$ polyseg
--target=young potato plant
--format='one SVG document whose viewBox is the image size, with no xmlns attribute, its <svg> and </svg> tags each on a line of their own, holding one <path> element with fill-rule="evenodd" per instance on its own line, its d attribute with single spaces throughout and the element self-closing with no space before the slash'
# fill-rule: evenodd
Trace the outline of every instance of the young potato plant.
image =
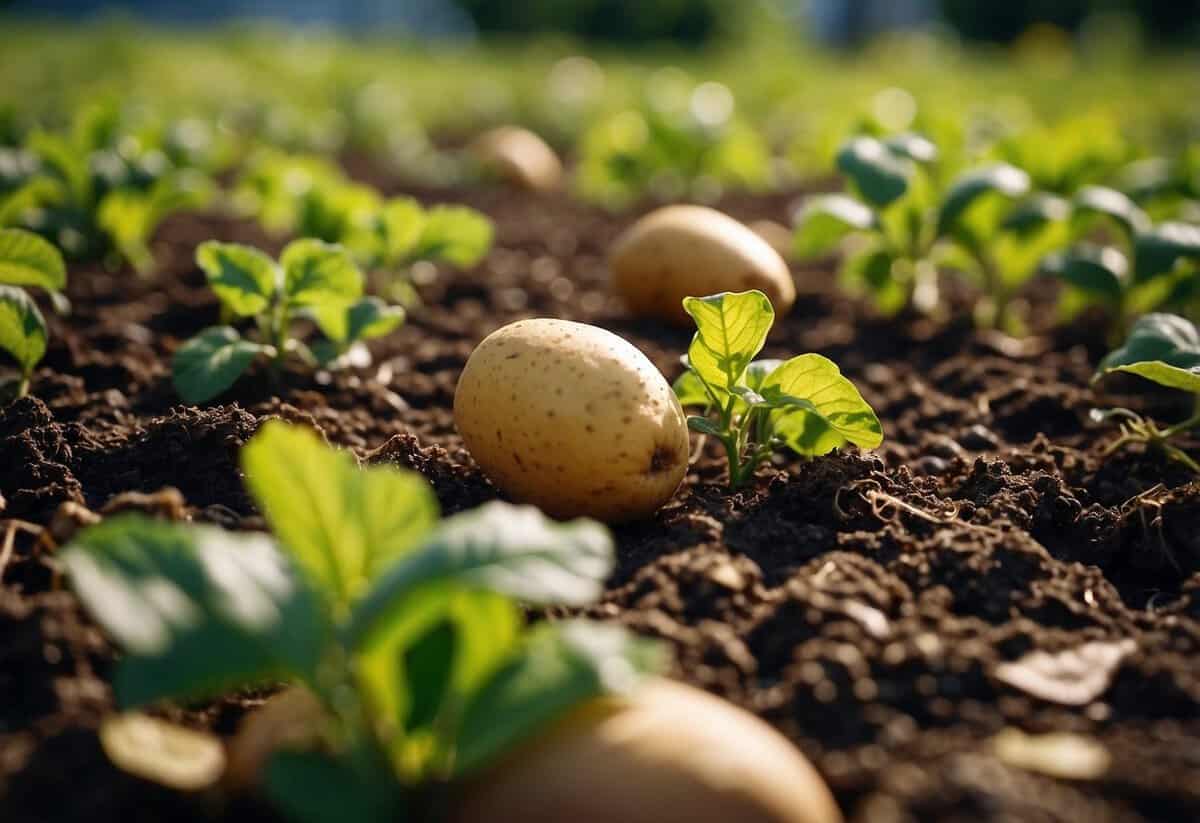
<svg viewBox="0 0 1200 823">
<path fill-rule="evenodd" d="M 345 248 L 309 238 L 295 241 L 284 248 L 278 263 L 259 250 L 242 245 L 208 241 L 197 247 L 196 260 L 221 303 L 223 314 L 230 318 L 253 318 L 257 328 L 257 339 L 247 339 L 230 324 L 207 328 L 178 349 L 173 360 L 173 382 L 181 397 L 189 403 L 203 403 L 226 391 L 257 359 L 267 359 L 276 377 L 290 354 L 311 365 L 332 366 L 357 343 L 386 335 L 402 323 L 406 313 L 401 307 L 388 305 L 377 298 L 363 295 L 365 277 Z M 313 321 L 324 337 L 310 346 L 293 336 L 293 322 L 302 317 Z"/>
<path fill-rule="evenodd" d="M 413 300 L 411 286 L 404 277 L 413 263 L 420 261 L 443 261 L 459 268 L 468 268 L 479 262 L 491 247 L 494 231 L 489 219 L 469 207 L 442 205 L 425 208 L 409 197 L 385 199 L 373 187 L 349 181 L 339 169 L 320 158 L 269 153 L 255 162 L 239 186 L 240 198 L 248 210 L 257 213 L 266 227 L 345 246 L 363 268 L 398 276 L 392 290 L 396 299 Z"/>
<path fill-rule="evenodd" d="M 440 521 L 431 487 L 416 473 L 383 467 L 360 469 L 351 455 L 332 450 L 307 429 L 269 421 L 242 451 L 246 482 L 275 535 L 233 533 L 210 527 L 157 522 L 136 514 L 112 518 L 81 533 L 60 555 L 69 580 L 85 607 L 124 652 L 112 679 L 119 708 L 133 711 L 166 700 L 188 701 L 282 681 L 304 686 L 324 708 L 311 731 L 313 746 L 278 750 L 267 761 L 262 788 L 288 818 L 305 823 L 443 820 L 447 810 L 437 788 L 471 777 L 580 703 L 602 694 L 627 691 L 665 662 L 659 645 L 632 637 L 619 627 L 572 619 L 526 628 L 520 604 L 580 607 L 596 600 L 615 561 L 612 539 L 602 526 L 586 519 L 554 524 L 533 508 L 496 502 Z"/>
<path fill-rule="evenodd" d="M 66 268 L 61 254 L 55 247 L 36 234 L 19 229 L 0 229 L 0 350 L 8 354 L 17 365 L 17 379 L 10 384 L 3 384 L 1 397 L 20 398 L 28 392 L 33 372 L 45 353 L 48 333 L 44 318 L 25 288 L 30 287 L 42 288 L 52 295 L 59 295 L 66 283 Z"/>
<path fill-rule="evenodd" d="M 203 208 L 211 201 L 216 186 L 202 170 L 175 166 L 171 158 L 185 155 L 166 153 L 169 143 L 151 144 L 152 134 L 127 131 L 115 106 L 99 105 L 83 109 L 68 133 L 33 131 L 19 150 L 10 150 L 7 164 L 13 172 L 0 182 L 0 226 L 22 227 L 34 231 L 55 243 L 72 260 L 103 260 L 114 266 L 121 259 L 128 261 L 139 273 L 148 274 L 155 265 L 148 243 L 159 224 L 172 213 Z"/>
<path fill-rule="evenodd" d="M 751 482 L 758 467 L 776 450 L 785 446 L 803 457 L 819 456 L 850 443 L 866 449 L 878 447 L 883 439 L 880 421 L 858 391 L 831 360 L 816 354 L 802 354 L 787 360 L 753 360 L 762 348 L 775 318 L 771 303 L 761 291 L 685 298 L 683 306 L 698 326 L 686 356 L 687 371 L 675 382 L 674 389 L 683 406 L 702 406 L 704 414 L 687 418 L 690 429 L 714 437 L 723 445 L 727 457 L 730 488 L 737 489 Z"/>
<path fill-rule="evenodd" d="M 1078 192 L 1072 203 L 1073 234 L 1081 240 L 1066 251 L 1048 257 L 1044 262 L 1045 270 L 1061 279 L 1067 287 L 1062 295 L 1062 314 L 1071 316 L 1087 305 L 1098 304 L 1107 309 L 1111 318 L 1110 336 L 1116 340 L 1125 334 L 1133 318 L 1160 308 L 1192 308 L 1199 294 L 1196 283 L 1200 261 L 1200 227 L 1180 222 L 1166 222 L 1155 226 L 1145 212 L 1123 193 L 1106 187 L 1088 186 Z M 1086 240 L 1099 228 L 1108 239 L 1107 243 L 1100 244 Z"/>
<path fill-rule="evenodd" d="M 836 160 L 853 193 L 818 196 L 809 201 L 799 215 L 795 242 L 798 257 L 811 258 L 827 254 L 852 235 L 858 242 L 842 264 L 841 279 L 850 289 L 868 292 L 882 312 L 893 314 L 909 308 L 931 314 L 939 306 L 938 264 L 950 264 L 967 274 L 977 276 L 986 295 L 980 305 L 979 318 L 986 326 L 1003 323 L 1013 292 L 1036 272 L 1038 261 L 1058 239 L 1050 229 L 1063 215 L 1051 199 L 1035 198 L 1013 205 L 1029 194 L 1029 178 L 1017 168 L 1003 164 L 972 170 L 942 188 L 935 167 L 939 154 L 935 144 L 918 135 L 907 134 L 884 138 L 857 136 L 843 145 Z"/>
<path fill-rule="evenodd" d="M 1174 157 L 1152 157 L 1139 160 L 1122 169 L 1117 178 L 1117 188 L 1126 193 L 1156 221 L 1175 219 L 1191 219 L 1194 223 L 1200 212 L 1200 143 L 1188 147 Z"/>
<path fill-rule="evenodd" d="M 1153 422 L 1126 408 L 1093 411 L 1092 416 L 1098 423 L 1114 419 L 1120 423 L 1121 435 L 1106 451 L 1111 453 L 1131 443 L 1142 443 L 1157 449 L 1200 474 L 1200 464 L 1170 441 L 1180 435 L 1200 427 L 1200 333 L 1192 322 L 1176 315 L 1153 312 L 1138 319 L 1124 344 L 1105 357 L 1093 378 L 1096 382 L 1113 373 L 1131 373 L 1165 387 L 1189 392 L 1194 398 L 1194 412 L 1188 419 L 1162 429 Z"/>
</svg>

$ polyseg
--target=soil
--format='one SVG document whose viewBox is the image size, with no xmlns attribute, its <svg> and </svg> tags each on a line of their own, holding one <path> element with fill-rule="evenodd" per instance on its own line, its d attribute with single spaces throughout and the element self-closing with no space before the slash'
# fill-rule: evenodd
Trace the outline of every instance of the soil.
<svg viewBox="0 0 1200 823">
<path fill-rule="evenodd" d="M 1140 447 L 1105 455 L 1113 431 L 1088 421 L 1092 407 L 1120 402 L 1167 421 L 1188 412 L 1171 393 L 1136 394 L 1133 383 L 1113 383 L 1100 398 L 1087 382 L 1105 343 L 1098 317 L 1053 325 L 1053 288 L 1038 283 L 1029 293 L 1034 334 L 1021 340 L 973 331 L 963 291 L 950 286 L 947 318 L 880 318 L 866 303 L 838 294 L 829 263 L 795 268 L 800 297 L 792 314 L 778 320 L 764 356 L 820 351 L 838 362 L 880 414 L 888 439 L 876 453 L 845 452 L 809 461 L 780 457 L 747 491 L 727 492 L 719 453 L 708 444 L 675 498 L 651 521 L 617 528 L 620 563 L 593 615 L 669 641 L 678 656 L 673 675 L 731 700 L 772 722 L 814 760 L 850 820 L 874 823 L 985 821 L 1184 821 L 1200 819 L 1200 486 L 1184 468 Z M 334 375 L 288 372 L 281 387 L 256 372 L 219 400 L 201 408 L 182 406 L 169 383 L 169 360 L 178 343 L 218 319 L 218 308 L 191 259 L 195 244 L 210 237 L 280 247 L 252 223 L 221 216 L 172 218 L 155 241 L 163 272 L 151 282 L 89 264 L 71 267 L 71 316 L 50 316 L 52 342 L 30 396 L 0 411 L 0 538 L 0 652 L 0 808 L 6 821 L 270 820 L 270 813 L 245 798 L 178 794 L 121 773 L 107 763 L 93 731 L 113 703 L 108 680 L 115 653 L 56 577 L 53 548 L 87 512 L 132 508 L 239 529 L 263 528 L 237 470 L 237 450 L 269 416 L 305 421 L 365 460 L 412 467 L 432 481 L 446 513 L 467 509 L 498 495 L 461 447 L 450 411 L 457 376 L 474 344 L 499 325 L 531 315 L 595 322 L 632 340 L 672 379 L 690 334 L 629 317 L 606 288 L 605 249 L 633 215 L 615 216 L 563 197 L 481 189 L 414 192 L 424 200 L 466 202 L 487 212 L 498 224 L 497 246 L 480 266 L 466 272 L 418 268 L 422 306 L 396 334 L 373 345 L 373 366 Z M 1055 777 L 1000 756 L 991 739 L 1006 726 L 1032 733 L 1069 732 L 1102 748 L 1111 762 L 1104 773 Z M 263 695 L 246 694 L 172 713 L 179 721 L 227 735 Z M 794 195 L 728 197 L 720 206 L 738 218 L 786 221 Z M 1083 666 L 1085 693 L 1063 679 L 1072 666 Z"/>
</svg>

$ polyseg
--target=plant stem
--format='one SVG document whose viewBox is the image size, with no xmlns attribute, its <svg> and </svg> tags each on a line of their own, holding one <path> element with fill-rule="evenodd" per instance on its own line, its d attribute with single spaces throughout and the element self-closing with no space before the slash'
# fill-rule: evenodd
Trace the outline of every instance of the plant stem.
<svg viewBox="0 0 1200 823">
<path fill-rule="evenodd" d="M 31 376 L 28 374 L 24 374 L 18 383 L 16 393 L 16 398 L 19 399 L 25 397 L 28 393 L 31 383 Z"/>
</svg>

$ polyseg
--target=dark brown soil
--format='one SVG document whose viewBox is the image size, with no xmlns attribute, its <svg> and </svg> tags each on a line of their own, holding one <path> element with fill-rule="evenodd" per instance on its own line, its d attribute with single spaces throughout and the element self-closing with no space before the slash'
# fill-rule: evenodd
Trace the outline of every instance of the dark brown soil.
<svg viewBox="0 0 1200 823">
<path fill-rule="evenodd" d="M 1200 486 L 1180 467 L 1141 449 L 1104 457 L 1111 432 L 1088 423 L 1087 412 L 1100 400 L 1087 385 L 1104 336 L 1089 319 L 1018 342 L 972 331 L 959 294 L 950 321 L 881 318 L 834 290 L 830 267 L 796 270 L 801 297 L 794 312 L 778 321 L 765 355 L 819 351 L 840 362 L 884 420 L 887 443 L 873 455 L 848 452 L 810 461 L 778 459 L 748 492 L 727 493 L 717 452 L 708 448 L 673 501 L 652 521 L 618 528 L 620 563 L 602 603 L 589 611 L 670 641 L 679 656 L 675 676 L 722 695 L 771 721 L 814 759 L 850 819 L 864 823 L 982 821 L 1187 821 L 1200 819 Z M 52 319 L 52 344 L 31 396 L 0 412 L 0 528 L 14 548 L 0 555 L 0 814 L 5 821 L 265 820 L 264 810 L 210 795 L 183 796 L 124 775 L 106 763 L 93 731 L 113 701 L 106 680 L 114 653 L 71 595 L 56 588 L 52 549 L 21 522 L 69 534 L 68 501 L 95 510 L 135 507 L 242 529 L 262 526 L 237 474 L 237 450 L 269 415 L 306 421 L 366 459 L 414 467 L 431 480 L 447 513 L 471 507 L 496 495 L 462 448 L 449 413 L 457 375 L 473 346 L 492 329 L 523 316 L 555 316 L 597 323 L 630 338 L 672 379 L 690 335 L 628 317 L 605 288 L 604 250 L 629 217 L 618 218 L 563 198 L 484 190 L 419 195 L 470 202 L 497 221 L 498 245 L 481 266 L 467 273 L 441 272 L 419 287 L 425 304 L 397 334 L 377 344 L 372 368 L 333 376 L 288 373 L 282 390 L 257 374 L 207 408 L 185 408 L 172 393 L 167 364 L 179 342 L 217 319 L 217 307 L 190 258 L 198 241 L 214 238 L 280 246 L 249 223 L 214 217 L 173 219 L 159 235 L 162 276 L 151 282 L 82 265 L 71 272 L 72 316 Z M 1078 706 L 1010 686 L 1001 665 L 1038 650 L 1049 653 L 1127 641 L 1109 685 Z M 1112 759 L 1104 775 L 1069 780 L 1048 777 L 996 757 L 989 740 L 1007 725 L 1029 732 L 1069 731 L 1098 741 Z M 257 697 L 245 696 L 178 714 L 182 721 L 228 733 Z M 730 198 L 722 207 L 739 218 L 787 219 L 790 197 Z M 1169 394 L 1138 398 L 1129 403 L 1166 420 L 1185 412 Z M 1040 286 L 1032 293 L 1035 317 L 1049 317 L 1050 294 Z"/>
</svg>

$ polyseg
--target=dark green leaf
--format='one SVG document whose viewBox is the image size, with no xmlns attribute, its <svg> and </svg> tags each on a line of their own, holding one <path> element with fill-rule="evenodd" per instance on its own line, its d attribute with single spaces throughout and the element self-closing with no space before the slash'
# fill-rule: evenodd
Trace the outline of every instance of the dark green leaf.
<svg viewBox="0 0 1200 823">
<path fill-rule="evenodd" d="M 1179 222 L 1167 222 L 1137 236 L 1135 243 L 1135 254 L 1134 277 L 1139 282 L 1144 282 L 1171 271 L 1180 260 L 1200 261 L 1200 226 Z"/>
<path fill-rule="evenodd" d="M 61 291 L 66 285 L 66 266 L 58 249 L 38 235 L 21 229 L 0 229 L 0 284 L 19 286 L 40 287 L 50 291 Z"/>
<path fill-rule="evenodd" d="M 1114 189 L 1101 186 L 1085 186 L 1077 192 L 1074 198 L 1074 210 L 1078 218 L 1085 219 L 1100 216 L 1113 220 L 1125 233 L 1127 237 L 1131 239 L 1150 229 L 1150 221 L 1146 214 L 1126 195 Z"/>
<path fill-rule="evenodd" d="M 448 694 L 458 645 L 458 633 L 455 625 L 451 620 L 443 618 L 430 627 L 404 651 L 404 673 L 409 701 L 409 707 L 406 726 L 409 730 L 425 727 L 433 723 Z"/>
<path fill-rule="evenodd" d="M 256 357 L 269 352 L 268 347 L 242 338 L 235 329 L 226 326 L 208 328 L 181 346 L 176 352 L 172 362 L 173 382 L 177 392 L 187 403 L 201 403 L 206 402 L 228 390 L 247 369 Z"/>
<path fill-rule="evenodd" d="M 220 300 L 230 311 L 239 316 L 253 316 L 265 312 L 278 288 L 280 276 L 277 266 L 271 258 L 254 248 L 237 244 L 206 241 L 196 249 L 195 261 L 205 273 L 209 284 Z"/>
<path fill-rule="evenodd" d="M 1007 164 L 997 164 L 965 173 L 956 180 L 946 195 L 939 210 L 937 221 L 937 235 L 941 237 L 953 233 L 965 213 L 984 196 L 994 194 L 1009 198 L 1018 198 L 1028 193 L 1031 184 L 1029 177 L 1024 171 Z"/>
<path fill-rule="evenodd" d="M 398 782 L 382 758 L 377 759 L 338 757 L 326 752 L 284 751 L 274 753 L 267 765 L 264 784 L 266 792 L 274 804 L 285 813 L 288 819 L 297 823 L 401 823 L 406 820 L 404 797 Z"/>
<path fill-rule="evenodd" d="M 277 421 L 267 422 L 241 452 L 247 485 L 283 545 L 316 588 L 340 608 L 351 604 L 392 561 L 413 548 L 438 519 L 437 503 L 428 484 L 418 473 L 382 466 L 360 469 L 352 455 L 326 446 L 310 429 Z"/>
<path fill-rule="evenodd" d="M 847 176 L 864 199 L 879 208 L 885 207 L 901 197 L 907 192 L 912 169 L 911 161 L 888 148 L 884 143 L 873 137 L 860 136 L 852 139 L 842 146 L 837 155 L 837 166 L 842 173 Z"/>
<path fill-rule="evenodd" d="M 852 232 L 878 228 L 878 217 L 869 207 L 850 197 L 843 195 L 822 195 L 808 201 L 799 215 L 795 241 L 796 254 L 802 258 L 810 258 L 827 253 L 836 247 L 839 242 Z"/>
<path fill-rule="evenodd" d="M 937 147 L 932 141 L 921 135 L 912 133 L 903 133 L 886 138 L 883 143 L 893 153 L 919 163 L 926 164 L 934 162 L 938 159 L 939 153 Z"/>
<path fill-rule="evenodd" d="M 1071 216 L 1071 203 L 1065 199 L 1052 194 L 1036 193 L 1019 203 L 1007 214 L 1002 224 L 1002 228 L 1022 236 L 1030 235 L 1044 228 L 1047 224 L 1065 221 Z"/>
<path fill-rule="evenodd" d="M 617 626 L 578 622 L 541 625 L 531 632 L 523 648 L 485 684 L 468 707 L 459 730 L 455 771 L 460 776 L 477 771 L 587 700 L 606 693 L 626 693 L 645 675 L 662 670 L 665 658 L 658 644 L 633 637 Z"/>
<path fill-rule="evenodd" d="M 698 416 L 688 416 L 687 423 L 690 429 L 701 434 L 721 437 L 725 434 L 718 425 L 704 417 Z"/>
<path fill-rule="evenodd" d="M 689 365 L 712 387 L 730 391 L 738 384 L 748 364 L 761 350 L 774 319 L 774 310 L 768 298 L 761 291 L 753 290 L 740 293 L 723 293 L 700 298 L 688 297 L 683 300 L 684 308 L 696 323 L 698 329 L 688 350 Z"/>
<path fill-rule="evenodd" d="M 1152 361 L 1159 361 L 1184 369 L 1200 368 L 1200 333 L 1192 322 L 1176 315 L 1163 313 L 1152 313 L 1139 318 L 1135 323 L 1125 343 L 1105 357 L 1098 368 L 1097 377 L 1109 370 L 1122 366 Z"/>
<path fill-rule="evenodd" d="M 1084 245 L 1065 253 L 1051 256 L 1046 262 L 1047 270 L 1071 285 L 1096 297 L 1115 302 L 1120 301 L 1129 281 L 1129 267 L 1127 258 L 1116 248 Z"/>
<path fill-rule="evenodd" d="M 44 318 L 34 302 L 26 292 L 14 286 L 0 285 L 0 349 L 10 354 L 17 362 L 24 374 L 30 374 L 45 354 L 48 334 Z"/>
<path fill-rule="evenodd" d="M 582 519 L 560 524 L 550 520 L 533 506 L 516 506 L 496 501 L 444 520 L 419 546 L 391 566 L 354 610 L 346 636 L 352 649 L 365 644 L 388 624 L 413 591 L 427 586 L 444 584 L 461 588 L 491 591 L 533 604 L 561 604 L 580 607 L 596 600 L 614 563 L 612 538 L 606 528 L 592 521 Z"/>
<path fill-rule="evenodd" d="M 113 682 L 121 706 L 132 707 L 167 698 L 183 699 L 211 695 L 271 678 L 298 676 L 312 682 L 330 636 L 323 608 L 266 535 L 236 534 L 215 528 L 164 523 L 133 514 L 111 518 L 81 533 L 60 556 L 71 582 L 84 606 L 124 651 Z"/>
</svg>

